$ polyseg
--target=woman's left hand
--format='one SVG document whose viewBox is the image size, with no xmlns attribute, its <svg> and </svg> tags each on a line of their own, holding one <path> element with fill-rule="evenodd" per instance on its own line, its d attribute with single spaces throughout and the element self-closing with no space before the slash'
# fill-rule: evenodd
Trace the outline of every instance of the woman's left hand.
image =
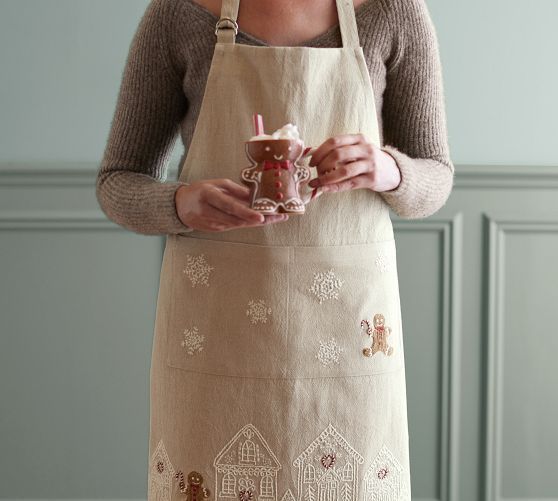
<svg viewBox="0 0 558 501">
<path fill-rule="evenodd" d="M 309 182 L 309 186 L 314 187 L 321 186 L 324 192 L 332 192 L 366 188 L 376 191 L 386 191 L 394 189 L 399 185 L 401 179 L 399 169 L 394 158 L 379 147 L 371 143 L 364 135 L 359 133 L 334 136 L 322 143 L 312 154 L 309 165 L 317 167 L 318 177 Z"/>
</svg>

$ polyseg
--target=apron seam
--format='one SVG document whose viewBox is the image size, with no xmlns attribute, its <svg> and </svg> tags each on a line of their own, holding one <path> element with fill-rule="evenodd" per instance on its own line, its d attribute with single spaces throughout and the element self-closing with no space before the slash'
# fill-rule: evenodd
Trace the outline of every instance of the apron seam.
<svg viewBox="0 0 558 501">
<path fill-rule="evenodd" d="M 169 368 L 175 369 L 191 373 L 208 375 L 229 378 L 252 379 L 285 380 L 320 379 L 338 379 L 361 378 L 368 378 L 387 374 L 398 373 L 406 368 L 405 367 L 404 363 L 397 368 L 378 372 L 371 374 L 353 374 L 338 376 L 333 375 L 331 376 L 296 376 L 292 377 L 272 376 L 255 376 L 231 374 L 221 374 L 191 369 L 169 363 L 167 363 Z"/>
</svg>

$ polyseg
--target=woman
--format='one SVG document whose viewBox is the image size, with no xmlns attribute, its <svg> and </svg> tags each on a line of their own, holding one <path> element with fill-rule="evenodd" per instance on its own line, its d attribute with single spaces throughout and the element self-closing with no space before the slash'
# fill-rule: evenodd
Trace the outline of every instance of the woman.
<svg viewBox="0 0 558 501">
<path fill-rule="evenodd" d="M 304 501 L 411 500 L 403 343 L 395 244 L 389 209 L 406 218 L 426 217 L 439 210 L 450 194 L 454 171 L 447 142 L 440 61 L 435 32 L 423 0 L 307 1 L 293 3 L 289 12 L 283 2 L 152 0 L 141 22 L 130 49 L 112 127 L 97 182 L 97 197 L 108 217 L 137 233 L 167 235 L 160 282 L 151 370 L 149 500 L 174 498 Z M 261 112 L 270 132 L 288 123 L 296 124 L 305 143 L 316 148 L 309 161 L 322 195 L 309 202 L 303 215 L 262 215 L 249 207 L 249 189 L 240 182 L 240 171 L 249 165 L 243 144 L 252 137 L 252 114 Z M 185 149 L 177 182 L 164 183 L 166 164 L 179 128 Z"/>
</svg>

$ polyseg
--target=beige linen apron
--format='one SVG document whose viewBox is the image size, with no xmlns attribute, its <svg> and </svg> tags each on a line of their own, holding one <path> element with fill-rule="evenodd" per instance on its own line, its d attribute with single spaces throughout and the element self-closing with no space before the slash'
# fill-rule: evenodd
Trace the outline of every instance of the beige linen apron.
<svg viewBox="0 0 558 501">
<path fill-rule="evenodd" d="M 167 237 L 160 279 L 151 369 L 148 500 L 295 501 L 410 501 L 409 455 L 403 343 L 395 242 L 388 207 L 376 191 L 360 189 L 322 195 L 309 202 L 304 215 L 291 215 L 288 221 L 221 232 L 191 232 Z M 298 126 L 306 146 L 316 147 L 333 135 L 361 132 L 379 146 L 379 135 L 373 91 L 359 39 L 352 0 L 336 0 L 343 46 L 335 48 L 253 46 L 235 43 L 235 31 L 221 22 L 198 121 L 178 179 L 185 182 L 222 177 L 240 182 L 240 170 L 250 165 L 243 144 L 253 135 L 252 114 L 261 113 L 269 133 L 290 122 Z M 223 0 L 221 17 L 236 20 L 239 0 Z"/>
</svg>

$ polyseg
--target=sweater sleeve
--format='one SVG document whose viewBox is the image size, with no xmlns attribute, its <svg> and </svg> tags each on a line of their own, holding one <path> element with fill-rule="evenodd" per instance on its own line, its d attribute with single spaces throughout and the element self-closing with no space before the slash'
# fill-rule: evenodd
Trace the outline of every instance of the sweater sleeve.
<svg viewBox="0 0 558 501">
<path fill-rule="evenodd" d="M 169 38 L 172 31 L 172 2 L 165 0 L 151 0 L 141 20 L 131 43 L 123 73 L 115 110 L 106 146 L 96 181 L 96 197 L 101 208 L 109 219 L 134 232 L 150 235 L 189 232 L 190 228 L 182 223 L 177 214 L 175 203 L 175 192 L 182 182 L 165 182 L 170 155 L 177 138 L 179 123 L 189 107 L 182 88 L 182 78 L 173 58 Z"/>
<path fill-rule="evenodd" d="M 451 161 L 447 136 L 442 69 L 436 32 L 424 0 L 382 0 L 387 14 L 394 45 L 392 56 L 388 62 L 382 112 L 384 144 L 381 148 L 395 159 L 401 174 L 400 184 L 394 190 L 378 192 L 399 217 L 410 219 L 424 218 L 438 211 L 447 201 L 453 186 L 454 166 Z"/>
</svg>

